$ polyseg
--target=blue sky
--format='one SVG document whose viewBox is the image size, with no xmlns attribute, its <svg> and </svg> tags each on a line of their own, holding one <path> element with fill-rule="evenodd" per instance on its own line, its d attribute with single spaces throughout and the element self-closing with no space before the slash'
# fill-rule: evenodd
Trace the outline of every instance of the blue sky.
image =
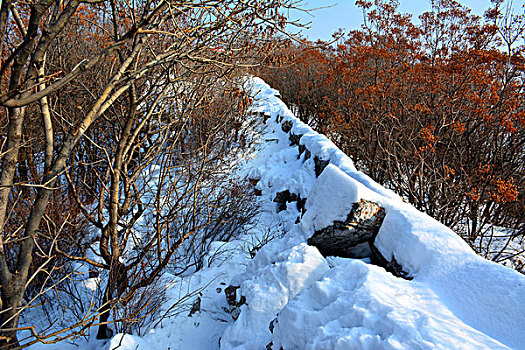
<svg viewBox="0 0 525 350">
<path fill-rule="evenodd" d="M 310 9 L 321 8 L 308 14 L 297 10 L 289 13 L 290 19 L 299 19 L 303 22 L 311 22 L 309 30 L 303 29 L 302 34 L 312 40 L 318 39 L 330 39 L 332 34 L 339 28 L 343 28 L 348 30 L 358 28 L 362 22 L 363 15 L 361 11 L 355 4 L 355 0 L 305 0 L 302 7 Z M 407 12 L 412 14 L 416 19 L 421 13 L 430 9 L 430 0 L 400 0 L 400 6 L 401 12 Z M 458 2 L 471 9 L 475 14 L 482 15 L 484 11 L 491 5 L 490 0 L 459 0 Z M 521 12 L 525 0 L 514 0 L 514 8 Z M 290 28 L 294 33 L 299 29 Z M 334 5 L 328 8 L 323 8 L 331 5 Z"/>
</svg>

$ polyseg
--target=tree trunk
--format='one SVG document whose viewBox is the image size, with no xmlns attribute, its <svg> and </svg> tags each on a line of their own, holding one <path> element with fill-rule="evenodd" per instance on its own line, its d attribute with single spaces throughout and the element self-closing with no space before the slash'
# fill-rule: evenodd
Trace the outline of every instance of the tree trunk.
<svg viewBox="0 0 525 350">
<path fill-rule="evenodd" d="M 100 312 L 100 316 L 99 320 L 100 324 L 98 328 L 97 339 L 108 339 L 112 335 L 107 323 L 108 319 L 109 319 L 111 307 L 110 306 L 110 301 L 112 298 L 112 292 L 113 288 L 109 281 L 106 287 L 102 303 L 103 303 Z"/>
<path fill-rule="evenodd" d="M 18 271 L 12 274 L 7 263 L 3 237 L 3 233 L 0 236 L 0 286 L 1 298 L 0 317 L 0 336 L 5 337 L 0 340 L 0 344 L 17 344 L 16 331 L 12 330 L 17 327 L 18 321 L 17 311 L 20 305 L 24 293 L 20 294 L 20 290 L 25 289 L 25 281 L 20 281 Z M 2 170 L 0 177 L 0 232 L 4 232 L 4 227 L 6 223 L 6 214 L 14 176 L 18 161 L 23 121 L 25 109 L 23 108 L 8 109 L 10 123 L 7 138 L 7 154 L 3 157 Z M 12 329 L 9 331 L 1 331 L 3 329 Z"/>
<path fill-rule="evenodd" d="M 109 271 L 109 276 L 102 303 L 102 307 L 100 309 L 100 315 L 99 320 L 100 324 L 97 333 L 97 339 L 108 339 L 113 335 L 113 331 L 108 326 L 108 322 L 113 302 L 120 299 L 125 293 L 128 286 L 127 270 L 124 264 L 118 261 L 118 259 L 113 262 Z"/>
<path fill-rule="evenodd" d="M 8 285 L 2 285 L 1 292 L 1 300 L 2 310 L 0 316 L 0 348 L 10 348 L 18 345 L 17 334 L 16 329 L 18 325 L 20 307 L 22 306 L 22 300 L 25 289 L 25 283 L 19 278 L 18 274 L 13 274 Z"/>
</svg>

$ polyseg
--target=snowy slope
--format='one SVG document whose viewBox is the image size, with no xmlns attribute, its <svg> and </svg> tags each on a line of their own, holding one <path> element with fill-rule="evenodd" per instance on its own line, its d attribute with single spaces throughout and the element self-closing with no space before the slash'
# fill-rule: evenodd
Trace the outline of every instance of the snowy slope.
<svg viewBox="0 0 525 350">
<path fill-rule="evenodd" d="M 480 258 L 452 231 L 404 202 L 393 192 L 384 188 L 356 169 L 352 161 L 327 139 L 299 121 L 277 97 L 278 93 L 258 78 L 253 78 L 254 110 L 271 116 L 262 127 L 257 151 L 250 155 L 240 171 L 249 178 L 260 178 L 257 187 L 262 193 L 260 198 L 262 209 L 256 226 L 245 236 L 231 242 L 217 242 L 213 244 L 208 266 L 191 276 L 172 278 L 167 291 L 168 300 L 159 314 L 166 316 L 144 335 L 117 335 L 107 344 L 91 340 L 76 344 L 81 349 L 264 349 L 507 349 L 525 349 L 525 276 L 505 267 Z M 376 246 L 386 258 L 394 257 L 412 277 L 411 281 L 396 277 L 365 259 L 324 258 L 317 249 L 305 243 L 314 232 L 346 217 L 355 201 L 370 199 L 385 208 L 386 216 L 376 239 Z M 278 212 L 274 197 L 285 189 L 306 199 L 306 211 L 303 217 L 294 202 L 288 203 L 286 210 Z M 247 298 L 235 322 L 229 312 L 224 291 L 228 285 L 240 286 L 236 295 Z M 315 172 L 314 157 L 330 163 L 317 178 Z M 301 153 L 297 145 L 290 146 L 290 133 L 300 135 Z M 190 308 L 200 299 L 200 310 L 188 316 Z M 253 259 L 249 251 L 261 245 Z M 293 126 L 288 133 L 283 131 L 283 125 L 289 126 Z M 33 349 L 50 349 L 44 345 Z M 308 160 L 304 148 L 310 153 Z"/>
<path fill-rule="evenodd" d="M 261 349 L 272 342 L 272 349 L 371 349 L 417 349 L 422 348 L 469 349 L 525 348 L 525 277 L 512 270 L 480 258 L 453 232 L 428 216 L 419 212 L 388 190 L 383 188 L 355 169 L 353 162 L 323 136 L 316 133 L 296 119 L 283 103 L 274 96 L 278 93 L 260 80 L 254 78 L 260 100 L 259 110 L 271 114 L 268 124 L 272 138 L 279 139 L 278 143 L 259 153 L 262 190 L 269 202 L 278 191 L 287 189 L 306 198 L 306 213 L 299 224 L 291 226 L 286 238 L 266 245 L 248 266 L 247 271 L 236 279 L 248 301 L 238 320 L 227 328 L 221 341 L 224 349 Z M 396 278 L 381 268 L 359 260 L 336 258 L 323 259 L 315 248 L 305 246 L 306 239 L 319 229 L 345 218 L 353 203 L 362 199 L 374 200 L 386 209 L 386 216 L 375 244 L 386 258 L 394 257 L 415 278 L 411 281 Z M 282 132 L 282 126 L 287 120 L 293 123 L 292 134 L 303 134 L 300 141 L 312 154 L 306 162 L 304 152 L 298 160 L 298 146 L 290 147 L 287 133 Z M 313 160 L 314 156 L 331 162 L 319 177 L 315 178 Z M 299 213 L 289 204 L 288 211 L 277 214 L 284 221 L 292 224 Z M 269 331 L 269 323 L 275 319 L 273 334 Z M 276 124 L 277 116 L 285 118 Z"/>
</svg>

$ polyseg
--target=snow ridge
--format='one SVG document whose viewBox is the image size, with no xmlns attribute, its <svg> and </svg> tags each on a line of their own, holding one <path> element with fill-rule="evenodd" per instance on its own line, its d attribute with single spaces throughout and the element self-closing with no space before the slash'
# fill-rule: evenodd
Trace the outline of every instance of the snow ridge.
<svg viewBox="0 0 525 350">
<path fill-rule="evenodd" d="M 405 203 L 393 192 L 381 186 L 356 169 L 352 161 L 329 140 L 298 120 L 278 97 L 278 93 L 259 78 L 252 78 L 253 90 L 257 92 L 254 111 L 267 114 L 267 146 L 259 152 L 253 173 L 260 176 L 259 186 L 266 201 L 271 202 L 276 193 L 287 189 L 306 199 L 306 212 L 298 224 L 294 224 L 300 217 L 299 211 L 290 203 L 285 211 L 275 214 L 288 227 L 285 237 L 267 244 L 248 265 L 246 271 L 234 278 L 233 283 L 241 284 L 240 293 L 246 296 L 247 304 L 243 306 L 238 320 L 226 328 L 221 340 L 221 348 L 226 349 L 370 349 L 504 349 L 508 348 L 525 349 L 525 305 L 525 277 L 515 271 L 477 256 L 467 244 L 451 230 Z M 387 259 L 394 257 L 414 279 L 410 281 L 396 278 L 381 268 L 360 260 L 322 257 L 316 249 L 304 243 L 317 230 L 346 217 L 353 203 L 361 199 L 375 201 L 386 209 L 386 216 L 376 239 L 376 246 Z M 330 162 L 316 179 L 314 158 Z M 301 135 L 299 145 L 290 146 L 289 134 L 283 131 L 291 124 L 292 135 Z M 310 151 L 308 160 L 303 149 Z"/>
<path fill-rule="evenodd" d="M 144 336 L 119 334 L 102 347 L 107 350 L 184 349 L 433 349 L 525 349 L 525 277 L 513 270 L 478 257 L 463 240 L 448 228 L 402 201 L 400 197 L 357 170 L 352 161 L 329 140 L 298 120 L 278 97 L 278 92 L 254 76 L 248 82 L 254 97 L 253 114 L 268 117 L 260 132 L 260 141 L 255 152 L 251 152 L 239 172 L 248 178 L 258 179 L 256 189 L 261 192 L 258 224 L 245 236 L 231 242 L 214 242 L 209 253 L 208 265 L 190 276 L 164 277 L 170 281 L 167 292 L 170 302 L 162 306 L 161 315 L 165 316 Z M 395 277 L 380 267 L 370 264 L 369 259 L 347 259 L 322 256 L 316 248 L 305 244 L 314 232 L 346 217 L 353 203 L 362 199 L 373 201 L 385 208 L 386 215 L 375 241 L 376 246 L 386 259 L 394 258 L 414 279 L 410 281 Z M 246 298 L 235 321 L 229 312 L 224 292 L 228 285 L 239 286 L 236 296 Z M 284 209 L 273 201 L 277 193 L 286 190 L 306 200 L 304 211 L 299 201 L 289 200 Z M 100 344 L 90 341 L 82 349 L 99 349 Z M 189 313 L 196 303 L 201 307 L 198 311 Z"/>
</svg>

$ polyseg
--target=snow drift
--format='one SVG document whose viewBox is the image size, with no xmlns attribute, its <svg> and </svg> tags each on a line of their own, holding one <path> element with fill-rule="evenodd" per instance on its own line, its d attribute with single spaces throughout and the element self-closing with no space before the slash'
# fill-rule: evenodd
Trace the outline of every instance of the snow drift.
<svg viewBox="0 0 525 350">
<path fill-rule="evenodd" d="M 223 349 L 260 349 L 265 347 L 275 349 L 421 349 L 425 348 L 468 349 L 525 348 L 525 277 L 515 271 L 479 257 L 459 236 L 443 225 L 405 203 L 395 194 L 379 185 L 355 168 L 352 161 L 327 139 L 299 121 L 277 97 L 278 93 L 259 79 L 253 78 L 254 90 L 258 91 L 256 111 L 269 114 L 268 134 L 279 141 L 261 152 L 257 172 L 261 177 L 261 190 L 268 202 L 279 191 L 287 189 L 306 198 L 306 212 L 298 225 L 292 225 L 284 238 L 262 248 L 243 274 L 235 279 L 247 301 L 238 320 L 227 328 L 221 340 Z M 385 208 L 386 216 L 374 244 L 387 259 L 394 257 L 414 279 L 409 281 L 394 277 L 383 269 L 363 261 L 353 259 L 327 258 L 323 265 L 316 249 L 304 247 L 304 243 L 315 231 L 345 218 L 354 203 L 362 199 L 373 201 Z M 299 213 L 289 204 L 287 210 L 278 214 L 281 220 L 294 224 Z M 305 265 L 299 271 L 302 276 L 285 272 L 282 267 L 299 260 Z M 275 257 L 285 249 L 296 249 L 294 256 L 283 262 Z M 330 162 L 316 179 L 315 158 Z M 283 129 L 299 139 L 299 145 L 290 146 L 290 137 Z"/>
<path fill-rule="evenodd" d="M 165 274 L 168 301 L 160 309 L 161 317 L 144 336 L 116 334 L 107 344 L 91 339 L 76 345 L 82 349 L 258 349 L 476 349 L 525 349 L 525 277 L 513 270 L 481 258 L 454 232 L 406 203 L 398 196 L 357 170 L 352 161 L 329 140 L 298 120 L 278 97 L 278 92 L 257 77 L 248 80 L 254 97 L 253 113 L 266 121 L 261 127 L 257 150 L 248 154 L 237 174 L 255 180 L 262 208 L 256 226 L 236 241 L 212 243 L 205 268 L 190 275 L 171 278 Z M 373 244 L 386 259 L 394 258 L 413 279 L 409 280 L 397 278 L 381 267 L 371 264 L 369 258 L 359 259 L 323 257 L 317 248 L 305 244 L 314 232 L 346 217 L 355 202 L 362 199 L 374 201 L 387 212 Z M 240 313 L 233 318 L 224 294 L 228 285 L 235 286 Z M 277 193 L 287 190 L 295 196 L 277 204 L 273 201 Z M 306 199 L 304 209 L 299 199 Z M 47 348 L 40 344 L 34 348 Z"/>
</svg>

